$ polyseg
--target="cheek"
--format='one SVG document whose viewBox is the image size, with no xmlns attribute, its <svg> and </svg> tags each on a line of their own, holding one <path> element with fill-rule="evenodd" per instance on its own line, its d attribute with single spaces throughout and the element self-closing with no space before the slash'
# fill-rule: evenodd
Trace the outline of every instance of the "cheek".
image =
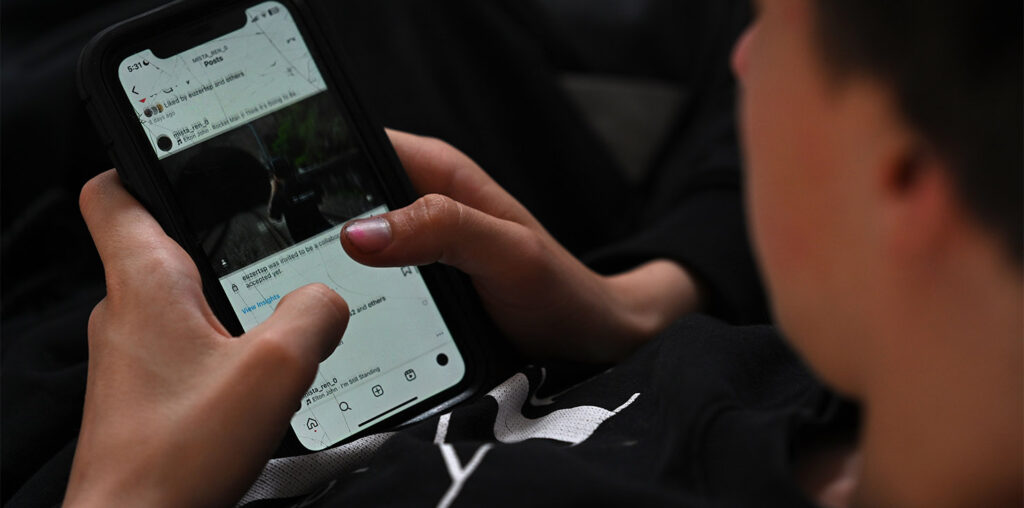
<svg viewBox="0 0 1024 508">
<path fill-rule="evenodd" d="M 821 207 L 827 207 L 827 183 L 824 179 L 829 163 L 826 156 L 829 144 L 811 90 L 800 88 L 801 80 L 798 70 L 781 66 L 758 68 L 758 62 L 752 58 L 747 63 L 741 123 L 747 161 L 746 174 L 747 204 L 753 241 L 778 322 L 793 336 L 800 335 L 804 314 L 821 303 L 816 290 L 823 282 L 828 263 L 821 240 L 828 220 Z"/>
<path fill-rule="evenodd" d="M 733 62 L 742 82 L 741 127 L 745 156 L 747 209 L 753 242 L 777 323 L 794 346 L 829 381 L 845 381 L 838 385 L 850 387 L 847 362 L 852 356 L 834 336 L 837 322 L 844 322 L 836 312 L 849 297 L 843 286 L 849 277 L 860 275 L 841 262 L 850 255 L 850 240 L 844 232 L 844 210 L 849 211 L 851 204 L 841 178 L 844 168 L 837 150 L 845 136 L 837 123 L 838 113 L 809 52 L 805 33 L 772 17 L 773 24 L 766 23 L 738 46 Z"/>
<path fill-rule="evenodd" d="M 742 126 L 746 157 L 746 190 L 754 242 L 770 284 L 775 279 L 784 277 L 799 246 L 806 241 L 800 238 L 806 228 L 803 223 L 807 218 L 798 213 L 808 196 L 808 177 L 801 174 L 802 166 L 797 148 L 807 140 L 797 140 L 800 129 L 797 119 L 787 107 L 795 97 L 789 97 L 789 87 L 774 76 L 759 73 L 755 68 L 750 70 L 743 95 Z"/>
<path fill-rule="evenodd" d="M 827 128 L 829 121 L 817 107 L 813 94 L 795 91 L 785 85 L 775 86 L 769 81 L 745 91 L 742 125 L 747 157 L 746 195 L 752 238 L 763 275 L 776 322 L 792 344 L 826 380 L 842 387 L 850 386 L 847 361 L 851 357 L 834 337 L 835 322 L 843 322 L 836 310 L 845 306 L 846 293 L 841 260 L 847 250 L 842 238 L 837 238 L 841 224 L 837 224 L 836 212 L 844 207 L 841 189 L 834 181 L 833 171 L 837 163 L 831 156 L 833 143 Z"/>
<path fill-rule="evenodd" d="M 801 172 L 801 156 L 791 149 L 793 141 L 789 133 L 792 127 L 771 114 L 770 107 L 759 110 L 758 106 L 753 104 L 744 114 L 744 128 L 748 154 L 746 196 L 752 239 L 767 291 L 775 322 L 797 350 L 817 368 L 829 354 L 820 350 L 822 343 L 820 316 L 825 316 L 829 299 L 823 298 L 819 288 L 823 283 L 823 260 L 819 249 L 820 233 L 811 204 L 813 200 L 810 178 Z"/>
</svg>

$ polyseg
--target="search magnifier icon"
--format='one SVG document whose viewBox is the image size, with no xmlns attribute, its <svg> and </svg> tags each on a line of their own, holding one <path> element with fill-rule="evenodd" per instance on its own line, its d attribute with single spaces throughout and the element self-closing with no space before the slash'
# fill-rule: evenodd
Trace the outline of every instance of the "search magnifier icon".
<svg viewBox="0 0 1024 508">
<path fill-rule="evenodd" d="M 345 401 L 341 401 L 343 402 L 340 402 L 339 407 L 342 412 L 348 411 L 351 409 L 349 403 Z"/>
</svg>

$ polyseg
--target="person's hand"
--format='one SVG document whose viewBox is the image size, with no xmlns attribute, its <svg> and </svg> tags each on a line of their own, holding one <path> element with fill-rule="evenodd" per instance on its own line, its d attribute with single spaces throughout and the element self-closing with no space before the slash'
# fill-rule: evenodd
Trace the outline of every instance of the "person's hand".
<svg viewBox="0 0 1024 508">
<path fill-rule="evenodd" d="M 186 253 L 166 235 L 152 217 L 124 190 L 113 170 L 92 179 L 81 192 L 81 209 L 106 269 L 107 296 L 94 310 L 89 323 L 89 364 L 83 419 L 65 502 L 68 506 L 223 506 L 232 504 L 245 492 L 279 442 L 303 394 L 313 380 L 319 362 L 335 349 L 349 318 L 347 305 L 337 294 L 321 284 L 302 288 L 283 298 L 271 318 L 242 337 L 232 339 L 205 303 L 198 271 Z"/>
<path fill-rule="evenodd" d="M 488 311 L 503 331 L 527 354 L 591 362 L 614 361 L 626 355 L 684 313 L 695 310 L 700 303 L 694 281 L 677 263 L 658 259 L 621 275 L 606 277 L 591 271 L 560 245 L 527 210 L 466 156 L 442 141 L 389 130 L 390 139 L 415 188 L 425 196 L 409 206 L 374 218 L 351 222 L 344 228 L 341 241 L 348 254 L 359 262 L 372 266 L 422 265 L 437 262 L 454 266 L 470 276 Z"/>
</svg>

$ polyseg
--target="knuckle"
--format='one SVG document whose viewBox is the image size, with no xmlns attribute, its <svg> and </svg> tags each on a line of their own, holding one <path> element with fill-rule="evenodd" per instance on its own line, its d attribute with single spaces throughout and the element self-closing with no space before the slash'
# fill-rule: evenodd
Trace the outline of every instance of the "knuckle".
<svg viewBox="0 0 1024 508">
<path fill-rule="evenodd" d="M 535 264 L 551 258 L 547 243 L 542 237 L 525 227 L 521 226 L 517 228 L 515 235 L 515 243 L 519 245 L 520 255 L 524 262 L 531 264 Z"/>
<path fill-rule="evenodd" d="M 83 186 L 79 195 L 79 208 L 83 216 L 89 213 L 97 207 L 103 206 L 108 196 L 111 185 L 111 180 L 117 181 L 118 178 L 114 169 L 110 169 L 94 176 L 87 181 Z"/>
<path fill-rule="evenodd" d="M 428 194 L 417 201 L 419 211 L 422 216 L 422 221 L 432 229 L 437 230 L 444 230 L 458 226 L 461 219 L 462 211 L 462 204 L 445 196 L 437 194 Z"/>
<path fill-rule="evenodd" d="M 504 263 L 499 270 L 507 276 L 514 273 L 514 278 L 524 285 L 531 286 L 549 284 L 555 274 L 551 273 L 552 254 L 545 240 L 525 227 L 519 227 L 510 232 L 511 244 L 515 246 L 515 254 L 504 258 Z"/>
<path fill-rule="evenodd" d="M 99 184 L 98 180 L 101 176 L 95 176 L 86 182 L 81 189 L 79 196 L 79 209 L 83 216 L 87 215 L 95 202 L 99 193 Z"/>
<path fill-rule="evenodd" d="M 153 245 L 147 255 L 140 257 L 139 271 L 160 280 L 173 282 L 178 281 L 191 283 L 199 281 L 199 271 L 184 252 L 171 248 L 165 245 Z"/>
<path fill-rule="evenodd" d="M 88 340 L 91 345 L 101 341 L 106 336 L 105 332 L 107 325 L 107 299 L 103 298 L 92 310 L 89 316 L 87 327 L 87 334 Z"/>
<path fill-rule="evenodd" d="M 311 374 L 316 365 L 297 349 L 289 344 L 288 337 L 276 333 L 262 336 L 251 344 L 250 353 L 250 360 L 257 365 L 257 372 L 276 372 L 290 377 L 305 377 Z"/>
<path fill-rule="evenodd" d="M 136 299 L 139 294 L 150 294 L 153 287 L 161 287 L 165 292 L 176 293 L 202 287 L 198 270 L 189 257 L 182 251 L 167 248 L 167 245 L 147 245 L 146 253 L 131 260 L 129 265 L 119 265 L 115 268 L 106 270 L 107 297 L 117 304 L 130 303 Z"/>
</svg>

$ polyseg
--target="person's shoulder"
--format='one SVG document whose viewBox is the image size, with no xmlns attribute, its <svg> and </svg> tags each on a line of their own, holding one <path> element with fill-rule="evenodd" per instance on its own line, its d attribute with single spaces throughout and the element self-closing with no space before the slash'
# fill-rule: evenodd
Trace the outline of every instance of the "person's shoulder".
<svg viewBox="0 0 1024 508">
<path fill-rule="evenodd" d="M 625 362 L 636 368 L 649 370 L 649 375 L 654 383 L 677 387 L 669 390 L 692 404 L 730 401 L 741 406 L 760 407 L 807 394 L 811 396 L 824 390 L 822 385 L 788 344 L 775 327 L 768 325 L 733 325 L 711 316 L 692 314 L 680 319 Z"/>
</svg>

